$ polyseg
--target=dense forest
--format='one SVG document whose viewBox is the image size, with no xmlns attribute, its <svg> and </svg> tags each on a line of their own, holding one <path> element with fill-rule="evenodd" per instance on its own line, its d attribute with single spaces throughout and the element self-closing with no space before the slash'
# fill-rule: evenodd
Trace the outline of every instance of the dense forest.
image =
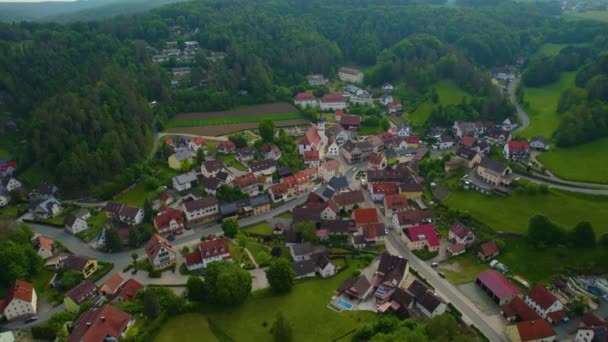
<svg viewBox="0 0 608 342">
<path fill-rule="evenodd" d="M 312 72 L 335 76 L 337 67 L 344 64 L 360 66 L 369 71 L 368 84 L 375 85 L 387 80 L 403 80 L 414 95 L 427 92 L 428 85 L 441 78 L 451 78 L 475 97 L 455 110 L 473 111 L 473 117 L 492 120 L 503 117 L 511 108 L 488 85 L 483 71 L 492 66 L 511 64 L 519 56 L 529 55 L 545 42 L 576 44 L 606 31 L 606 24 L 563 21 L 554 15 L 560 11 L 556 3 L 522 3 L 499 1 L 490 6 L 430 6 L 423 0 L 389 0 L 277 1 L 202 0 L 168 5 L 140 15 L 131 15 L 91 22 L 77 22 L 65 25 L 30 23 L 0 24 L 0 111 L 5 131 L 17 131 L 13 153 L 19 160 L 20 169 L 35 167 L 67 189 L 84 188 L 119 177 L 126 169 L 144 159 L 150 148 L 155 119 L 160 122 L 179 111 L 224 109 L 238 105 L 289 99 L 307 74 Z M 168 40 L 196 40 L 206 50 L 226 53 L 225 62 L 199 71 L 203 62 L 192 62 L 193 73 L 211 72 L 217 77 L 213 88 L 170 89 L 167 69 L 150 62 L 152 48 L 162 49 Z M 430 117 L 435 124 L 455 118 L 439 111 Z M 186 33 L 179 36 L 171 29 L 177 25 Z M 159 101 L 153 109 L 146 104 L 151 101 Z"/>
</svg>

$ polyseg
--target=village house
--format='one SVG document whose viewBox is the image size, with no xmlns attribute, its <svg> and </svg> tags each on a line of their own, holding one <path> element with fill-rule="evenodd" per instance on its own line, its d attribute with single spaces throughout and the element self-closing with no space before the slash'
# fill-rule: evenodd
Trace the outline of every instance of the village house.
<svg viewBox="0 0 608 342">
<path fill-rule="evenodd" d="M 69 255 L 64 259 L 60 261 L 60 268 L 64 270 L 73 271 L 77 272 L 82 274 L 83 278 L 86 279 L 96 272 L 98 267 L 97 260 L 85 256 L 73 255 Z"/>
<path fill-rule="evenodd" d="M 350 191 L 348 180 L 345 176 L 335 176 L 330 179 L 328 183 L 328 187 L 335 193 L 339 193 L 346 192 Z"/>
<path fill-rule="evenodd" d="M 243 175 L 239 176 L 234 179 L 233 184 L 236 188 L 238 188 L 245 193 L 251 194 L 256 193 L 258 189 L 257 184 L 257 178 L 253 172 L 250 172 Z"/>
<path fill-rule="evenodd" d="M 174 189 L 179 192 L 187 190 L 191 188 L 193 183 L 197 181 L 197 176 L 195 172 L 193 171 L 189 171 L 191 172 L 184 173 L 173 177 L 172 180 L 172 184 Z"/>
<path fill-rule="evenodd" d="M 457 161 L 462 161 L 469 169 L 476 167 L 481 162 L 482 158 L 480 154 L 477 151 L 462 147 L 457 150 L 453 159 Z"/>
<path fill-rule="evenodd" d="M 192 151 L 196 152 L 197 151 L 201 148 L 204 148 L 205 144 L 205 143 L 204 139 L 200 136 L 197 136 L 190 140 L 188 144 L 188 148 Z"/>
<path fill-rule="evenodd" d="M 449 254 L 451 256 L 456 256 L 462 254 L 464 254 L 466 251 L 466 245 L 462 243 L 455 243 L 455 244 L 448 246 L 446 250 Z"/>
<path fill-rule="evenodd" d="M 375 153 L 376 152 L 372 153 L 368 156 L 368 167 L 367 165 L 368 170 L 375 170 L 373 171 L 381 170 L 385 169 L 387 165 L 387 161 L 385 156 L 383 154 Z"/>
<path fill-rule="evenodd" d="M 338 217 L 339 211 L 339 210 L 337 206 L 334 201 L 330 201 L 326 203 L 325 207 L 321 212 L 321 219 L 326 220 L 334 220 Z"/>
<path fill-rule="evenodd" d="M 0 313 L 9 321 L 13 319 L 30 315 L 35 315 L 37 311 L 37 294 L 32 284 L 19 280 L 15 280 L 15 282 L 7 289 L 5 298 L 0 301 Z"/>
<path fill-rule="evenodd" d="M 209 263 L 217 261 L 224 261 L 231 260 L 232 258 L 227 242 L 223 239 L 213 239 L 211 240 L 207 240 L 200 243 L 197 250 L 190 253 L 185 256 L 187 268 L 190 271 L 198 270 L 207 267 Z"/>
<path fill-rule="evenodd" d="M 450 136 L 446 135 L 442 135 L 436 142 L 432 144 L 432 148 L 434 149 L 441 150 L 449 149 L 453 147 L 455 143 L 455 139 Z"/>
<path fill-rule="evenodd" d="M 386 93 L 386 92 L 382 94 L 380 98 L 380 103 L 385 106 L 389 105 L 388 104 L 393 102 L 393 97 L 390 93 Z"/>
<path fill-rule="evenodd" d="M 438 296 L 431 292 L 425 292 L 421 297 L 416 299 L 416 308 L 418 309 L 429 318 L 437 316 L 443 314 L 447 309 L 447 305 Z"/>
<path fill-rule="evenodd" d="M 17 190 L 22 188 L 24 186 L 23 185 L 20 181 L 13 177 L 9 175 L 3 179 L 1 183 L 2 187 L 0 189 L 2 189 L 6 192 L 9 193 Z"/>
<path fill-rule="evenodd" d="M 123 205 L 118 214 L 119 220 L 124 223 L 130 225 L 138 225 L 142 223 L 144 218 L 144 210 L 140 208 L 134 207 L 127 205 Z"/>
<path fill-rule="evenodd" d="M 479 258 L 484 261 L 487 261 L 499 255 L 500 254 L 500 250 L 497 243 L 493 240 L 484 243 L 480 245 L 478 255 Z"/>
<path fill-rule="evenodd" d="M 340 163 L 336 160 L 329 160 L 324 163 L 324 164 L 320 166 L 318 170 L 319 176 L 322 179 L 327 182 L 329 181 L 334 177 L 339 176 L 340 172 Z"/>
<path fill-rule="evenodd" d="M 227 154 L 234 153 L 236 149 L 236 148 L 235 144 L 231 141 L 230 140 L 226 140 L 219 144 L 216 149 L 216 152 L 220 154 Z"/>
<path fill-rule="evenodd" d="M 504 146 L 503 151 L 504 157 L 507 159 L 521 159 L 526 158 L 529 154 L 529 143 L 526 141 L 515 141 L 511 140 Z"/>
<path fill-rule="evenodd" d="M 384 243 L 385 237 L 387 233 L 385 224 L 376 222 L 374 223 L 369 223 L 357 224 L 358 230 L 355 235 L 361 235 L 363 238 L 366 245 L 370 245 Z"/>
<path fill-rule="evenodd" d="M 134 301 L 136 293 L 140 290 L 144 288 L 144 286 L 136 280 L 131 278 L 121 284 L 114 294 L 111 299 L 111 303 L 131 302 Z"/>
<path fill-rule="evenodd" d="M 449 234 L 449 238 L 452 242 L 467 245 L 471 244 L 475 239 L 475 235 L 470 229 L 460 222 L 456 222 L 450 227 Z"/>
<path fill-rule="evenodd" d="M 294 105 L 305 107 L 315 108 L 318 107 L 318 102 L 316 98 L 312 92 L 308 91 L 306 92 L 301 92 L 297 94 L 294 98 Z"/>
<path fill-rule="evenodd" d="M 208 178 L 217 176 L 218 173 L 223 171 L 224 170 L 225 170 L 223 162 L 219 160 L 207 160 L 202 163 L 201 168 L 201 173 L 203 176 Z"/>
<path fill-rule="evenodd" d="M 65 216 L 64 220 L 64 224 L 67 231 L 74 235 L 89 228 L 88 227 L 87 219 L 91 216 L 89 210 L 83 209 L 85 210 L 80 210 L 74 213 L 71 213 Z"/>
<path fill-rule="evenodd" d="M 524 300 L 517 296 L 515 296 L 506 304 L 500 306 L 501 315 L 509 322 L 528 321 L 538 320 L 542 319 L 538 313 L 537 313 L 524 302 Z"/>
<path fill-rule="evenodd" d="M 510 141 L 512 136 L 511 132 L 503 130 L 499 128 L 491 128 L 487 130 L 486 134 L 485 139 L 489 144 L 496 145 L 503 145 Z"/>
<path fill-rule="evenodd" d="M 278 146 L 274 144 L 265 144 L 263 145 L 262 145 L 260 150 L 266 159 L 279 160 L 282 155 L 282 153 Z"/>
<path fill-rule="evenodd" d="M 460 139 L 459 144 L 462 147 L 471 149 L 472 148 L 476 145 L 477 141 L 475 137 L 471 136 L 464 136 Z"/>
<path fill-rule="evenodd" d="M 0 193 L 0 207 L 3 207 L 7 205 L 10 201 L 10 197 L 6 194 L 4 194 Z"/>
<path fill-rule="evenodd" d="M 329 137 L 328 139 L 327 150 L 325 156 L 326 157 L 338 157 L 340 149 L 338 144 L 335 138 L 333 137 Z"/>
<path fill-rule="evenodd" d="M 529 292 L 525 299 L 526 304 L 529 306 L 543 318 L 547 319 L 550 323 L 555 324 L 563 321 L 566 316 L 564 312 L 564 305 L 554 294 L 541 285 L 536 284 Z"/>
<path fill-rule="evenodd" d="M 264 194 L 260 194 L 249 199 L 250 205 L 253 211 L 253 215 L 256 215 L 269 211 L 271 207 L 270 204 L 270 198 Z"/>
<path fill-rule="evenodd" d="M 481 156 L 485 156 L 489 154 L 491 150 L 491 146 L 487 141 L 483 140 L 483 141 L 478 142 L 477 146 L 475 146 L 473 150 L 477 151 Z"/>
<path fill-rule="evenodd" d="M 513 177 L 511 168 L 502 162 L 483 157 L 480 163 L 477 167 L 477 175 L 485 182 L 495 186 L 503 186 L 507 187 L 511 184 Z"/>
<path fill-rule="evenodd" d="M 168 157 L 168 164 L 170 168 L 176 170 L 180 170 L 184 164 L 188 164 L 190 165 L 193 161 L 191 152 L 187 150 L 181 150 L 177 152 Z"/>
<path fill-rule="evenodd" d="M 347 295 L 351 299 L 365 300 L 372 292 L 374 288 L 370 282 L 364 274 L 362 274 L 355 278 L 348 278 L 340 285 L 338 289 L 338 293 Z"/>
<path fill-rule="evenodd" d="M 237 149 L 235 158 L 242 163 L 248 162 L 253 160 L 255 158 L 256 152 L 253 148 L 246 146 L 245 147 L 238 149 Z"/>
<path fill-rule="evenodd" d="M 218 214 L 218 202 L 216 198 L 212 196 L 208 196 L 197 200 L 189 201 L 183 203 L 183 211 L 185 215 L 188 222 L 208 220 L 212 220 L 216 218 Z"/>
<path fill-rule="evenodd" d="M 540 136 L 535 136 L 529 140 L 529 147 L 538 151 L 547 151 L 549 150 L 549 146 L 548 142 L 544 137 Z"/>
<path fill-rule="evenodd" d="M 303 156 L 304 164 L 308 167 L 319 167 L 320 163 L 319 151 L 315 150 L 311 150 L 309 151 L 305 151 Z"/>
<path fill-rule="evenodd" d="M 365 199 L 362 190 L 358 190 L 356 191 L 351 191 L 337 194 L 331 199 L 337 206 L 339 210 L 343 210 L 348 211 L 352 210 L 356 204 L 358 206 L 365 202 Z"/>
<path fill-rule="evenodd" d="M 92 281 L 88 280 L 84 280 L 67 292 L 64 298 L 64 303 L 68 311 L 76 313 L 80 310 L 80 305 L 87 301 L 94 303 L 96 302 L 100 295 L 99 291 L 96 285 Z"/>
<path fill-rule="evenodd" d="M 354 132 L 356 132 L 361 124 L 361 116 L 357 115 L 343 115 L 343 116 L 340 121 L 340 125 L 346 130 L 350 132 L 351 132 L 351 136 L 352 138 Z"/>
<path fill-rule="evenodd" d="M 384 200 L 387 195 L 393 195 L 398 193 L 398 188 L 397 184 L 393 183 L 374 183 L 369 186 L 371 188 L 370 192 L 373 202 L 379 202 Z"/>
<path fill-rule="evenodd" d="M 358 228 L 361 225 L 371 223 L 378 223 L 379 221 L 378 211 L 377 208 L 358 208 L 353 210 L 352 214 L 352 218 L 355 222 Z"/>
<path fill-rule="evenodd" d="M 63 210 L 61 204 L 56 198 L 51 196 L 51 197 L 44 199 L 40 199 L 32 201 L 29 206 L 29 210 L 33 213 L 34 217 L 44 219 L 54 217 L 60 214 Z"/>
<path fill-rule="evenodd" d="M 392 102 L 388 103 L 387 107 L 389 114 L 397 113 L 401 113 L 403 111 L 403 107 L 401 103 L 392 101 L 394 102 Z"/>
<path fill-rule="evenodd" d="M 385 92 L 389 92 L 389 93 L 394 91 L 395 87 L 390 83 L 386 82 L 381 87 L 381 89 Z"/>
<path fill-rule="evenodd" d="M 418 250 L 427 249 L 432 252 L 434 251 L 438 251 L 440 246 L 439 238 L 435 229 L 434 225 L 429 224 L 422 225 L 404 228 L 401 235 L 403 241 L 409 249 L 414 250 Z"/>
<path fill-rule="evenodd" d="M 372 96 L 366 91 L 362 90 L 355 95 L 350 97 L 350 101 L 352 104 L 365 105 L 371 105 L 373 102 Z"/>
<path fill-rule="evenodd" d="M 53 240 L 49 238 L 45 237 L 41 235 L 37 235 L 32 238 L 31 242 L 33 247 L 41 258 L 46 260 L 50 258 L 54 255 L 55 249 L 55 245 Z"/>
<path fill-rule="evenodd" d="M 357 146 L 357 144 L 349 140 L 342 147 L 340 151 L 340 152 L 346 161 L 351 164 L 359 162 L 363 158 L 361 149 Z"/>
<path fill-rule="evenodd" d="M 349 140 L 349 134 L 344 128 L 341 124 L 337 123 L 333 125 L 328 129 L 328 135 L 331 137 L 335 138 L 335 142 L 339 145 L 337 146 L 342 146 L 345 142 Z"/>
<path fill-rule="evenodd" d="M 249 171 L 254 173 L 256 177 L 266 176 L 270 176 L 276 172 L 277 162 L 273 159 L 266 159 L 260 161 L 252 162 L 249 166 Z"/>
<path fill-rule="evenodd" d="M 299 279 L 315 277 L 316 273 L 315 262 L 310 259 L 304 259 L 306 260 L 296 261 L 292 262 L 291 267 L 293 271 L 294 275 L 294 279 Z"/>
<path fill-rule="evenodd" d="M 511 301 L 514 297 L 518 296 L 521 297 L 521 291 L 514 285 L 510 282 L 500 273 L 491 269 L 482 272 L 477 275 L 475 283 L 479 287 L 490 296 L 490 298 L 500 306 L 504 305 Z"/>
<path fill-rule="evenodd" d="M 362 83 L 363 81 L 364 76 L 362 72 L 360 70 L 352 68 L 344 67 L 342 67 L 338 69 L 338 75 L 339 79 L 343 82 L 354 83 Z"/>
<path fill-rule="evenodd" d="M 109 305 L 101 307 L 92 307 L 81 315 L 73 325 L 71 332 L 66 342 L 110 341 L 117 341 L 126 335 L 126 333 L 133 321 L 131 315 L 121 310 Z"/>
<path fill-rule="evenodd" d="M 284 201 L 288 199 L 289 198 L 288 191 L 288 184 L 286 183 L 280 183 L 274 185 L 269 188 L 269 193 L 271 197 L 272 203 L 276 203 L 280 201 Z"/>
<path fill-rule="evenodd" d="M 313 124 L 307 131 L 302 139 L 298 142 L 298 153 L 303 156 L 306 151 L 312 151 L 310 150 L 320 151 L 322 144 L 324 140 L 324 126 L 319 127 Z"/>
<path fill-rule="evenodd" d="M 12 175 L 14 171 L 17 167 L 17 162 L 13 160 L 3 160 L 5 161 L 0 161 L 0 176 L 2 177 L 6 177 Z"/>
<path fill-rule="evenodd" d="M 549 324 L 547 321 L 540 319 L 540 320 L 521 322 L 514 325 L 507 326 L 505 333 L 510 341 L 525 342 L 549 342 L 556 341 L 557 334 Z"/>
<path fill-rule="evenodd" d="M 174 235 L 178 234 L 182 234 L 184 227 L 184 222 L 182 212 L 178 210 L 169 209 L 159 213 L 159 214 L 153 218 L 153 222 L 158 234 L 165 238 Z"/>
<path fill-rule="evenodd" d="M 588 342 L 600 340 L 608 336 L 608 322 L 601 319 L 591 312 L 587 312 L 582 318 L 580 323 L 578 329 L 577 333 L 575 337 L 575 342 Z"/>
<path fill-rule="evenodd" d="M 118 272 L 114 272 L 107 281 L 103 283 L 101 287 L 99 289 L 100 293 L 104 296 L 109 297 L 113 296 L 119 288 L 124 282 L 125 280 L 120 275 Z"/>
<path fill-rule="evenodd" d="M 315 86 L 324 85 L 329 81 L 321 74 L 311 74 L 306 76 L 307 81 L 309 86 Z"/>
<path fill-rule="evenodd" d="M 433 216 L 432 211 L 422 210 L 411 210 L 409 211 L 405 211 L 399 212 L 394 214 L 392 222 L 395 229 L 401 229 L 425 224 L 426 223 L 432 222 Z"/>
<path fill-rule="evenodd" d="M 347 103 L 345 98 L 342 94 L 338 93 L 331 93 L 323 95 L 320 101 L 320 109 L 323 111 L 329 111 L 342 110 L 347 107 Z"/>
<path fill-rule="evenodd" d="M 148 258 L 154 270 L 161 270 L 167 268 L 176 264 L 176 258 L 177 254 L 169 242 L 164 238 L 157 234 L 154 234 L 149 241 L 145 244 L 145 251 Z"/>
<path fill-rule="evenodd" d="M 385 214 L 387 218 L 392 219 L 393 215 L 397 213 L 409 210 L 408 199 L 406 195 L 402 194 L 391 194 L 385 196 L 383 202 L 385 210 Z"/>
<path fill-rule="evenodd" d="M 480 122 L 455 122 L 452 128 L 455 134 L 459 139 L 465 136 L 469 136 L 478 137 L 484 133 L 485 133 L 485 126 Z"/>
</svg>

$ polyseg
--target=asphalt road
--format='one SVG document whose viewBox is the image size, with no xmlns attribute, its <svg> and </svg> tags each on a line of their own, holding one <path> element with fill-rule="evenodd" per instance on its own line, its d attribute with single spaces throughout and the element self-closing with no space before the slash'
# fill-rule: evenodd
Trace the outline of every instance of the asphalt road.
<svg viewBox="0 0 608 342">
<path fill-rule="evenodd" d="M 539 179 L 534 177 L 530 177 L 524 174 L 514 172 L 514 175 L 531 181 L 537 183 L 546 184 L 548 187 L 567 191 L 587 194 L 596 195 L 608 195 L 608 189 L 596 189 L 574 186 L 576 185 L 556 184 L 552 182 Z"/>
<path fill-rule="evenodd" d="M 517 115 L 521 122 L 521 124 L 518 128 L 514 130 L 514 133 L 521 131 L 525 129 L 529 126 L 530 122 L 529 118 L 527 114 L 520 105 L 517 101 L 515 92 L 516 88 L 520 81 L 520 78 L 514 78 L 509 85 L 509 92 L 510 100 L 513 104 L 515 106 Z"/>
</svg>

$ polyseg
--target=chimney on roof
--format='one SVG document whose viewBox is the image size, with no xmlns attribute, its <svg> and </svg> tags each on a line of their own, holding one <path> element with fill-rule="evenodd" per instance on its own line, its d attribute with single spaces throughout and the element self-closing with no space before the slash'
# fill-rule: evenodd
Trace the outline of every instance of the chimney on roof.
<svg viewBox="0 0 608 342">
<path fill-rule="evenodd" d="M 101 321 L 104 322 L 105 322 L 105 316 L 101 316 Z"/>
</svg>

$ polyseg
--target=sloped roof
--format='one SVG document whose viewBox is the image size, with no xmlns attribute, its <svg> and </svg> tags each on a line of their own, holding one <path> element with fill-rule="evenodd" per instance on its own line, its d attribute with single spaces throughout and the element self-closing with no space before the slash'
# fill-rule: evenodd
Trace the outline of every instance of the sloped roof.
<svg viewBox="0 0 608 342">
<path fill-rule="evenodd" d="M 353 211 L 353 218 L 357 224 L 373 223 L 377 223 L 378 221 L 378 210 L 375 208 L 358 208 Z"/>
<path fill-rule="evenodd" d="M 211 173 L 214 172 L 224 169 L 224 165 L 222 161 L 218 160 L 208 160 L 203 163 L 203 167 L 206 171 Z"/>
<path fill-rule="evenodd" d="M 120 297 L 127 301 L 133 301 L 135 295 L 139 290 L 144 288 L 144 286 L 136 280 L 131 278 L 122 284 L 114 294 L 113 298 Z"/>
<path fill-rule="evenodd" d="M 403 230 L 405 235 L 407 236 L 409 240 L 414 242 L 424 240 L 426 240 L 431 247 L 439 246 L 439 239 L 435 230 L 434 225 L 430 224 L 423 225 L 406 228 Z"/>
<path fill-rule="evenodd" d="M 531 300 L 541 307 L 544 310 L 548 309 L 552 305 L 559 299 L 556 296 L 544 287 L 537 284 L 529 291 L 528 296 Z"/>
<path fill-rule="evenodd" d="M 338 206 L 354 205 L 355 204 L 361 203 L 365 201 L 363 193 L 361 190 L 356 190 L 358 191 L 353 191 L 341 193 L 334 196 L 332 199 Z"/>
<path fill-rule="evenodd" d="M 540 315 L 537 313 L 524 302 L 525 301 L 516 295 L 510 302 L 500 307 L 502 312 L 505 317 L 517 316 L 521 321 L 530 321 L 535 320 L 542 319 Z"/>
<path fill-rule="evenodd" d="M 252 186 L 256 184 L 257 184 L 257 179 L 254 173 L 250 172 L 243 175 L 236 177 L 234 181 L 234 184 L 238 187 L 242 189 Z"/>
<path fill-rule="evenodd" d="M 102 342 L 108 337 L 119 338 L 127 327 L 131 319 L 131 315 L 110 305 L 107 305 L 101 308 L 94 307 L 83 313 L 77 321 L 72 332 L 66 341 L 70 342 Z"/>
<path fill-rule="evenodd" d="M 156 256 L 163 248 L 174 254 L 176 253 L 174 249 L 170 243 L 164 238 L 157 234 L 154 234 L 150 240 L 146 243 L 145 250 L 149 260 L 154 260 Z"/>
<path fill-rule="evenodd" d="M 499 248 L 497 244 L 494 240 L 493 240 L 485 242 L 481 245 L 480 246 L 480 251 L 484 256 L 485 257 L 489 257 L 499 252 Z"/>
<path fill-rule="evenodd" d="M 321 98 L 321 102 L 326 103 L 337 103 L 344 102 L 346 101 L 344 96 L 342 94 L 338 93 L 328 93 L 330 94 L 326 94 Z"/>
<path fill-rule="evenodd" d="M 399 209 L 407 209 L 409 206 L 407 198 L 407 196 L 403 194 L 393 194 L 389 195 L 385 195 L 385 205 L 386 209 L 392 210 Z"/>
<path fill-rule="evenodd" d="M 97 288 L 95 284 L 89 280 L 84 280 L 77 285 L 66 293 L 66 297 L 70 298 L 78 305 L 79 305 L 86 301 L 90 301 L 97 297 Z"/>
<path fill-rule="evenodd" d="M 433 215 L 432 211 L 424 210 L 412 210 L 410 211 L 405 211 L 396 213 L 397 220 L 400 225 L 411 225 L 420 224 L 424 222 L 424 220 L 432 219 Z"/>
<path fill-rule="evenodd" d="M 450 232 L 451 232 L 461 239 L 466 237 L 473 232 L 469 229 L 463 224 L 459 222 L 455 222 L 450 228 Z"/>
<path fill-rule="evenodd" d="M 507 168 L 508 166 L 505 164 L 499 161 L 493 160 L 489 158 L 483 157 L 481 161 L 480 166 L 498 174 L 502 174 Z"/>
<path fill-rule="evenodd" d="M 297 261 L 292 263 L 292 268 L 296 275 L 297 276 L 303 276 L 315 272 L 315 262 L 312 260 L 305 260 L 301 261 Z"/>
<path fill-rule="evenodd" d="M 430 292 L 426 292 L 421 297 L 417 299 L 419 305 L 426 309 L 428 312 L 432 313 L 442 302 L 439 298 L 432 293 Z"/>
<path fill-rule="evenodd" d="M 309 101 L 316 100 L 316 98 L 312 92 L 310 91 L 306 91 L 308 92 L 301 92 L 295 95 L 294 99 L 297 101 Z"/>
<path fill-rule="evenodd" d="M 510 282 L 500 273 L 494 270 L 489 269 L 478 274 L 476 278 L 484 284 L 494 295 L 500 299 L 510 297 L 514 295 L 521 294 L 521 291 L 514 285 Z"/>
<path fill-rule="evenodd" d="M 174 220 L 179 224 L 183 224 L 183 219 L 182 212 L 177 210 L 170 209 L 154 217 L 153 222 L 154 220 L 154 226 L 158 229 L 163 229 L 170 226 L 171 221 Z"/>
<path fill-rule="evenodd" d="M 33 285 L 27 282 L 20 280 L 16 280 L 10 288 L 8 289 L 4 300 L 0 301 L 0 313 L 10 304 L 12 300 L 16 299 L 31 303 L 33 298 L 34 290 Z"/>
<path fill-rule="evenodd" d="M 116 291 L 124 281 L 124 280 L 120 275 L 119 273 L 115 272 L 111 275 L 111 276 L 103 285 L 103 287 L 107 287 L 110 290 L 112 294 L 116 292 Z"/>
<path fill-rule="evenodd" d="M 508 146 L 508 149 L 510 153 L 523 153 L 529 149 L 529 143 L 526 141 L 512 141 L 514 140 L 507 142 Z"/>
<path fill-rule="evenodd" d="M 216 206 L 218 203 L 217 198 L 213 196 L 208 196 L 197 200 L 184 202 L 184 206 L 186 211 L 189 212 L 195 211 L 200 209 L 207 208 L 212 206 Z"/>
<path fill-rule="evenodd" d="M 555 332 L 548 322 L 545 320 L 542 319 L 538 320 L 518 323 L 516 326 L 521 340 L 522 342 L 531 341 L 535 341 L 543 339 L 546 339 L 557 336 Z"/>
<path fill-rule="evenodd" d="M 63 268 L 66 269 L 81 272 L 85 267 L 88 261 L 92 260 L 94 259 L 89 257 L 76 255 L 70 255 L 64 260 L 63 261 Z"/>
</svg>

